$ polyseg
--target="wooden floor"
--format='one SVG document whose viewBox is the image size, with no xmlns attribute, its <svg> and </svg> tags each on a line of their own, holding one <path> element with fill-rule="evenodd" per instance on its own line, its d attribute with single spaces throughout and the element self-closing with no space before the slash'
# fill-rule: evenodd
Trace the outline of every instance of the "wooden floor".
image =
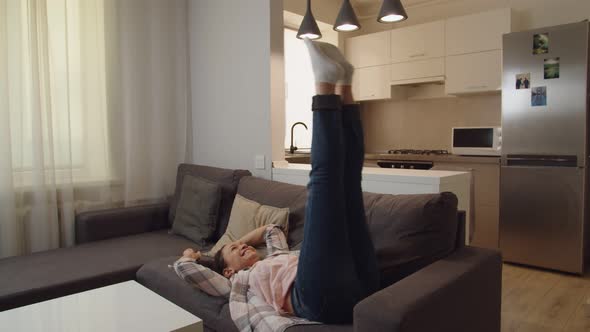
<svg viewBox="0 0 590 332">
<path fill-rule="evenodd" d="M 504 263 L 503 270 L 502 301 L 502 332 L 516 331 L 521 332 L 576 331 L 590 331 L 590 307 L 586 308 L 586 304 L 590 296 L 590 274 L 582 277 L 539 270 Z"/>
</svg>

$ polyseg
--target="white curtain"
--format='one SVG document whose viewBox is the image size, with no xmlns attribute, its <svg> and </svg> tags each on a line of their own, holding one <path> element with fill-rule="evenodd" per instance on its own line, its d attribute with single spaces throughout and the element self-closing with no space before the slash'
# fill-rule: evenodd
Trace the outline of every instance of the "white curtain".
<svg viewBox="0 0 590 332">
<path fill-rule="evenodd" d="M 74 219 L 76 213 L 84 210 L 115 206 L 125 206 L 165 200 L 173 189 L 176 165 L 190 159 L 190 127 L 188 67 L 187 1 L 146 0 L 0 0 L 0 257 L 18 255 L 74 244 Z"/>
</svg>

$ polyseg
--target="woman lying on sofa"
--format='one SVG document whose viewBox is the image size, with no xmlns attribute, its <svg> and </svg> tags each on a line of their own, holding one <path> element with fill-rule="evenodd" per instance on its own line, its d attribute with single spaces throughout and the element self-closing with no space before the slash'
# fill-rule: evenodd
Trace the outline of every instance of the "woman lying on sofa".
<svg viewBox="0 0 590 332">
<path fill-rule="evenodd" d="M 239 330 L 280 330 L 306 320 L 327 323 L 352 323 L 354 305 L 377 290 L 379 284 L 376 257 L 366 222 L 361 187 L 361 173 L 364 156 L 363 135 L 358 104 L 354 103 L 351 85 L 353 69 L 334 45 L 305 40 L 311 59 L 316 82 L 317 95 L 313 97 L 312 169 L 308 189 L 303 243 L 299 255 L 289 251 L 284 234 L 278 227 L 272 225 L 256 229 L 239 240 L 224 246 L 215 256 L 213 269 L 217 274 L 196 264 L 202 255 L 188 248 L 174 267 L 181 277 L 210 294 L 230 296 L 230 313 Z M 266 242 L 269 255 L 262 261 L 253 247 Z M 273 310 L 276 315 L 260 314 L 262 307 L 267 307 L 266 312 Z M 219 273 L 228 279 L 220 280 Z"/>
</svg>

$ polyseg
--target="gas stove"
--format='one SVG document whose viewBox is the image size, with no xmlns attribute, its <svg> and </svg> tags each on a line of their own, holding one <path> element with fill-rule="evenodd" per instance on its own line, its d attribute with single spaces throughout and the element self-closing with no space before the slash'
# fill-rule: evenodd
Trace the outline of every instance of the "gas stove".
<svg viewBox="0 0 590 332">
<path fill-rule="evenodd" d="M 426 150 L 404 149 L 397 149 L 395 150 L 390 150 L 389 149 L 388 154 L 415 155 L 447 155 L 450 153 L 446 150 Z"/>
</svg>

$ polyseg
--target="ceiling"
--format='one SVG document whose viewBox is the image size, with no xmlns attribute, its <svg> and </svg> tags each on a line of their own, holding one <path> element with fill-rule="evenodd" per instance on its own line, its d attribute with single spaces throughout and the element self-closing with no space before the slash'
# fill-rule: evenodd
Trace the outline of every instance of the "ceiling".
<svg viewBox="0 0 590 332">
<path fill-rule="evenodd" d="M 352 5 L 365 6 L 369 6 L 382 3 L 381 2 L 381 0 L 351 0 Z M 407 5 L 419 2 L 423 2 L 425 0 L 402 0 L 402 4 Z"/>
<path fill-rule="evenodd" d="M 351 0 L 351 4 L 356 8 L 361 9 L 367 9 L 376 7 L 381 6 L 382 0 Z M 402 4 L 406 7 L 418 6 L 422 5 L 426 5 L 430 4 L 434 2 L 440 2 L 440 0 L 402 0 Z"/>
<path fill-rule="evenodd" d="M 357 13 L 360 18 L 371 16 L 376 16 L 375 12 L 379 10 L 383 0 L 350 0 Z M 403 5 L 407 9 L 413 7 L 420 7 L 443 3 L 452 1 L 454 0 L 401 0 Z"/>
</svg>

